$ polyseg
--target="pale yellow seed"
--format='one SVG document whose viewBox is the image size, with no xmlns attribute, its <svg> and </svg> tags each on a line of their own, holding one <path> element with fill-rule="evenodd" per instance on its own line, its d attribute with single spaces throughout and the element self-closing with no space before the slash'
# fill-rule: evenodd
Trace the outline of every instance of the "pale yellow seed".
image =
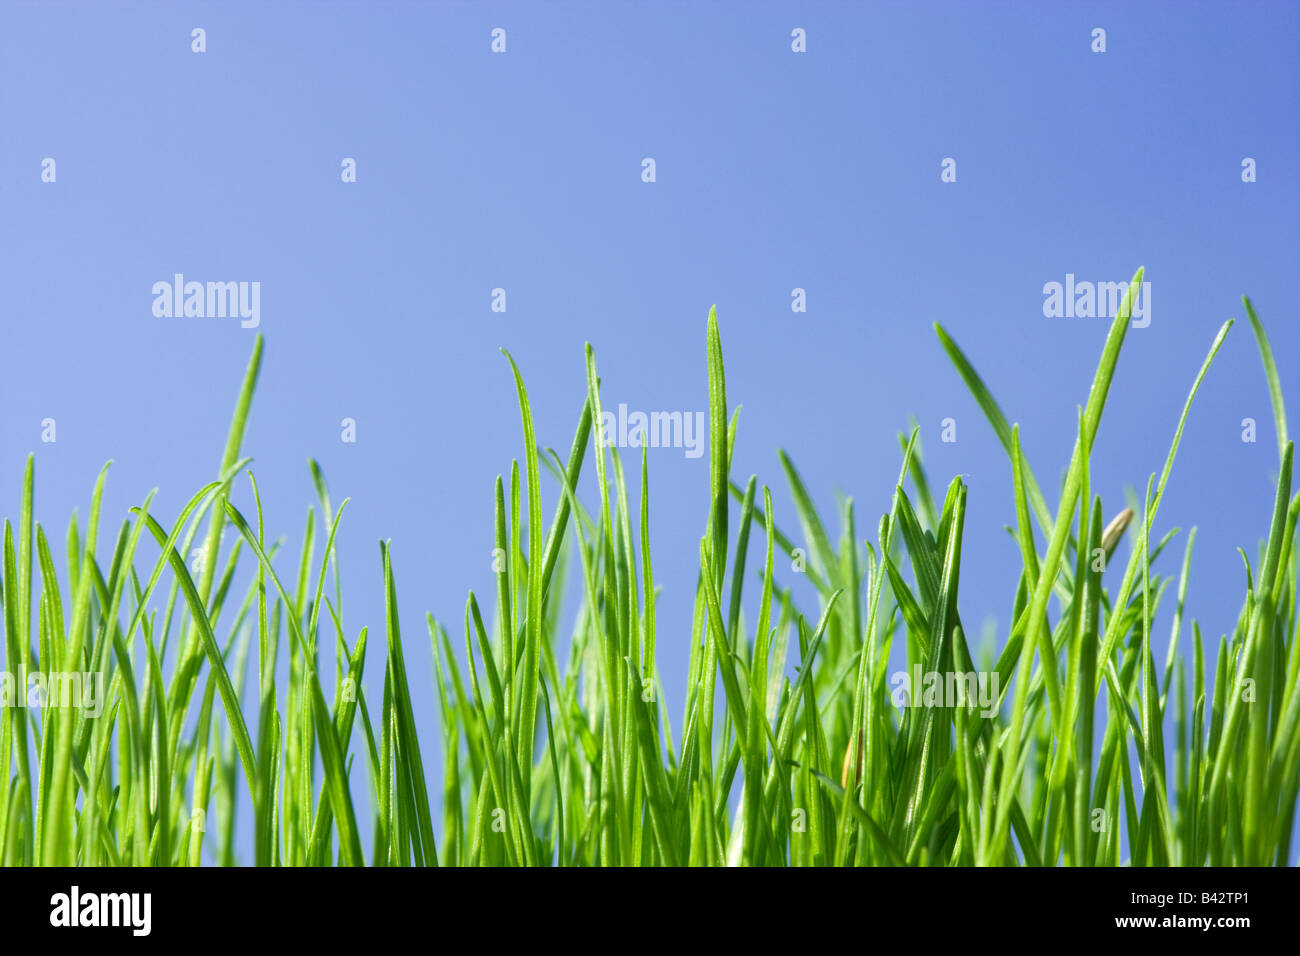
<svg viewBox="0 0 1300 956">
<path fill-rule="evenodd" d="M 848 789 L 853 760 L 853 748 L 851 742 L 846 748 L 842 769 L 841 782 L 842 787 Z M 857 757 L 859 765 L 857 777 L 855 783 L 861 780 L 861 770 L 863 734 L 859 730 L 858 739 L 858 752 Z"/>
<path fill-rule="evenodd" d="M 1101 546 L 1107 557 L 1111 555 L 1126 530 L 1134 517 L 1134 511 L 1130 508 L 1126 508 L 1112 519 L 1103 532 Z"/>
</svg>

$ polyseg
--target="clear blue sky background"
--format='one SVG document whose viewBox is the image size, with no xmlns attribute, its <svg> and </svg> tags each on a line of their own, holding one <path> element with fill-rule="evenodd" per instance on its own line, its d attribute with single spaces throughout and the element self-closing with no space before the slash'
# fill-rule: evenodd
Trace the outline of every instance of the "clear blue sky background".
<svg viewBox="0 0 1300 956">
<path fill-rule="evenodd" d="M 1044 282 L 1125 280 L 1142 264 L 1152 285 L 1152 324 L 1130 332 L 1093 460 L 1093 485 L 1112 513 L 1161 466 L 1187 389 L 1220 323 L 1239 317 L 1195 405 L 1156 529 L 1200 527 L 1187 607 L 1213 642 L 1234 623 L 1245 577 L 1237 546 L 1252 554 L 1267 525 L 1277 456 L 1266 385 L 1238 296 L 1250 293 L 1268 329 L 1294 412 L 1300 362 L 1294 291 L 1300 228 L 1297 4 L 373 3 L 69 4 L 6 2 L 0 10 L 0 208 L 5 236 L 0 502 L 16 518 L 24 456 L 36 451 L 38 517 L 59 539 L 74 506 L 83 516 L 97 469 L 110 457 L 106 531 L 154 485 L 166 520 L 214 473 L 253 333 L 231 319 L 155 319 L 151 285 L 172 278 L 261 281 L 265 363 L 247 435 L 272 535 L 288 534 L 294 555 L 313 492 L 306 459 L 321 461 L 335 499 L 352 498 L 340 536 L 348 633 L 383 626 L 378 538 L 391 537 L 423 743 L 438 746 L 423 611 L 431 610 L 457 631 L 467 587 L 491 594 L 492 481 L 522 449 L 513 385 L 499 345 L 511 348 L 528 381 L 541 442 L 566 453 L 584 393 L 583 342 L 595 346 L 608 406 L 706 409 L 705 317 L 717 303 L 732 403 L 744 404 L 733 472 L 771 484 L 781 524 L 797 529 L 775 450 L 788 449 L 824 510 L 844 491 L 856 498 L 862 535 L 872 533 L 898 471 L 896 432 L 917 416 L 936 485 L 962 472 L 970 486 L 961 600 L 969 627 L 993 618 L 1004 636 L 1018 567 L 1009 464 L 939 347 L 931 323 L 943 322 L 993 386 L 1053 501 L 1108 321 L 1043 317 Z M 707 515 L 707 462 L 666 448 L 650 455 L 661 664 L 672 714 L 680 713 L 699 540 Z M 508 53 L 489 52 L 492 28 L 507 29 Z M 340 182 L 342 158 L 357 159 L 358 183 Z M 1259 421 L 1258 443 L 1241 442 L 1242 418 Z M 191 28 L 207 30 L 207 53 L 191 53 Z M 1242 158 L 1258 161 L 1258 183 L 1241 182 Z M 507 289 L 508 312 L 490 311 L 492 288 Z M 340 442 L 342 418 L 357 420 L 357 443 Z M 957 159 L 957 183 L 939 181 L 944 157 Z M 39 441 L 45 417 L 57 419 L 57 444 Z M 944 417 L 957 420 L 957 442 L 938 441 Z M 807 289 L 807 313 L 791 312 L 792 288 Z M 807 54 L 790 51 L 793 28 L 807 30 Z M 641 182 L 642 158 L 657 160 L 657 183 Z M 1090 51 L 1092 28 L 1107 30 L 1107 52 Z M 43 158 L 57 160 L 57 183 L 41 183 Z"/>
</svg>

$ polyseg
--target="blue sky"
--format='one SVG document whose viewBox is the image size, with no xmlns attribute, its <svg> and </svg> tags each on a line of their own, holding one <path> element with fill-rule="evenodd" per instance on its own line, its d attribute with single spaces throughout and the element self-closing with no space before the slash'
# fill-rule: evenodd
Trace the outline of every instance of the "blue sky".
<svg viewBox="0 0 1300 956">
<path fill-rule="evenodd" d="M 151 287 L 160 280 L 259 281 L 266 360 L 247 436 L 272 535 L 285 534 L 295 555 L 312 489 L 307 457 L 320 460 L 336 500 L 352 498 L 340 534 L 347 632 L 383 627 L 378 539 L 391 538 L 413 682 L 428 693 L 416 714 L 429 747 L 437 741 L 423 612 L 430 609 L 456 631 L 467 588 L 491 594 L 492 485 L 523 447 L 505 345 L 527 379 L 541 442 L 566 454 L 584 394 L 583 342 L 595 347 L 606 404 L 649 410 L 705 410 L 705 316 L 717 304 L 731 403 L 744 405 L 733 471 L 771 485 L 780 524 L 797 529 L 775 451 L 787 449 L 825 512 L 850 493 L 865 535 L 886 508 L 899 464 L 895 434 L 917 416 L 933 482 L 963 473 L 970 487 L 961 598 L 969 628 L 992 618 L 1004 636 L 1018 566 L 1009 464 L 940 348 L 931 325 L 941 321 L 972 358 L 1013 421 L 1053 502 L 1108 321 L 1043 316 L 1045 282 L 1125 280 L 1142 264 L 1151 285 L 1151 325 L 1130 331 L 1093 458 L 1092 482 L 1111 514 L 1162 465 L 1186 392 L 1220 324 L 1239 317 L 1198 398 L 1155 531 L 1199 527 L 1187 608 L 1213 643 L 1234 624 L 1245 576 L 1237 546 L 1252 554 L 1266 529 L 1278 456 L 1265 382 L 1238 296 L 1250 293 L 1268 329 L 1286 389 L 1300 364 L 1294 293 L 1299 222 L 1300 8 L 1293 4 L 747 4 L 687 3 L 74 4 L 7 2 L 0 12 L 0 209 L 7 238 L 0 502 L 16 518 L 23 460 L 36 452 L 37 515 L 60 540 L 69 514 L 85 506 L 99 466 L 113 458 L 104 513 L 110 529 L 154 486 L 166 520 L 216 471 L 236 389 L 255 334 L 232 319 L 156 318 Z M 699 540 L 708 513 L 707 459 L 659 448 L 649 455 L 661 663 L 672 714 L 680 713 Z M 1240 440 L 1245 417 L 1258 420 L 1258 442 Z M 957 442 L 938 440 L 943 418 L 955 419 Z M 491 30 L 506 30 L 506 53 L 491 53 Z M 791 52 L 792 29 L 806 30 L 807 53 Z M 341 161 L 356 159 L 357 182 L 341 182 Z M 342 419 L 356 420 L 357 442 L 340 441 Z M 793 288 L 806 289 L 807 312 L 791 311 Z M 57 442 L 41 442 L 43 419 L 56 419 Z M 943 159 L 956 160 L 957 182 L 940 181 Z M 206 53 L 191 52 L 193 28 L 206 30 Z M 494 288 L 506 289 L 506 312 L 491 311 Z M 1256 161 L 1257 182 L 1241 181 L 1245 157 Z M 656 182 L 642 182 L 643 158 L 655 159 Z M 46 157 L 56 160 L 57 181 L 41 182 Z M 1096 27 L 1106 30 L 1106 52 L 1090 50 Z"/>
</svg>

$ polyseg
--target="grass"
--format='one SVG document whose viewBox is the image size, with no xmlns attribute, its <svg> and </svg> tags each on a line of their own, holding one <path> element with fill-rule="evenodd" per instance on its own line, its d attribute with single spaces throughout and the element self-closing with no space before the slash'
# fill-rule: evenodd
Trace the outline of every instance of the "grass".
<svg viewBox="0 0 1300 956">
<path fill-rule="evenodd" d="M 4 522 L 2 600 L 9 675 L 86 673 L 103 677 L 104 709 L 5 706 L 0 724 L 0 860 L 6 865 L 182 865 L 252 863 L 259 865 L 1286 865 L 1300 779 L 1300 645 L 1296 630 L 1296 498 L 1280 383 L 1263 327 L 1246 299 L 1274 405 L 1280 460 L 1273 517 L 1234 626 L 1207 661 L 1199 625 L 1182 626 L 1194 531 L 1188 535 L 1177 579 L 1154 570 L 1178 532 L 1151 537 L 1190 406 L 1233 322 L 1224 324 L 1193 380 L 1163 468 L 1136 506 L 1112 521 L 1090 487 L 1089 461 L 1142 276 L 1140 269 L 1109 331 L 1054 510 L 1023 453 L 1019 435 L 953 339 L 936 325 L 939 340 L 1009 455 L 1021 565 L 1011 628 L 996 660 L 976 666 L 958 609 L 967 489 L 958 477 L 936 498 L 922 465 L 918 431 L 902 437 L 898 485 L 873 537 L 862 541 L 851 500 L 842 506 L 837 547 L 789 457 L 779 457 L 795 508 L 779 528 L 768 487 L 730 475 L 737 420 L 727 404 L 719 325 L 711 312 L 707 332 L 710 436 L 710 499 L 703 520 L 684 710 L 675 729 L 660 699 L 647 458 L 642 450 L 637 511 L 627 488 L 639 475 L 604 441 L 597 364 L 587 346 L 587 397 L 567 461 L 538 445 L 522 374 L 507 354 L 517 388 L 525 455 L 495 487 L 496 595 L 490 626 L 472 591 L 460 619 L 424 621 L 433 652 L 433 680 L 407 673 L 390 550 L 382 543 L 384 672 L 364 682 L 371 633 L 344 634 L 334 539 L 347 502 L 334 507 L 319 467 L 311 463 L 318 494 L 297 558 L 267 539 L 256 483 L 239 453 L 263 352 L 259 338 L 245 375 L 218 475 L 166 526 L 150 511 L 151 495 L 101 541 L 101 471 L 84 529 L 73 519 L 64 535 L 67 575 L 60 581 L 46 530 L 33 520 L 34 465 L 28 458 L 18 525 Z M 897 708 L 886 669 L 900 655 L 924 673 L 977 675 L 997 690 L 991 705 L 916 692 L 918 706 Z M 775 570 L 799 547 L 819 606 L 802 610 Z M 1174 613 L 1168 656 L 1155 659 L 1151 627 L 1173 584 Z M 424 758 L 432 732 L 441 733 L 441 794 L 434 798 Z M 589 457 L 601 495 L 589 511 L 573 491 Z M 415 696 L 435 701 L 439 726 L 416 726 Z M 230 501 L 233 483 L 249 481 L 254 509 L 243 515 Z M 761 590 L 752 630 L 740 615 L 745 584 Z M 235 847 L 237 810 L 251 811 L 252 847 Z M 1125 532 L 1134 543 L 1126 566 L 1106 567 Z M 547 522 L 541 497 L 543 468 L 557 489 Z M 561 600 L 576 569 L 582 598 L 576 611 Z M 233 588 L 237 567 L 256 569 L 243 596 Z M 762 540 L 762 568 L 748 564 L 751 538 Z M 182 560 L 202 535 L 197 572 Z"/>
</svg>

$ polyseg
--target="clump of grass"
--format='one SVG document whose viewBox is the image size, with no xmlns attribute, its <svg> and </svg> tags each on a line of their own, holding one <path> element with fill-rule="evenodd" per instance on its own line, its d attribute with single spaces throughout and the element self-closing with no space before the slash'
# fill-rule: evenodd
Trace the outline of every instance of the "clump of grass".
<svg viewBox="0 0 1300 956">
<path fill-rule="evenodd" d="M 1280 464 L 1272 521 L 1235 625 L 1207 664 L 1199 625 L 1184 639 L 1182 618 L 1194 532 L 1184 548 L 1168 656 L 1155 660 L 1150 629 L 1171 580 L 1153 569 L 1177 532 L 1151 537 L 1194 395 L 1233 323 L 1225 323 L 1193 381 L 1161 475 L 1151 477 L 1141 506 L 1112 519 L 1089 485 L 1089 461 L 1142 273 L 1138 272 L 1109 331 L 1056 508 L 1050 506 L 1003 411 L 949 334 L 936 326 L 940 341 L 1009 454 L 1022 564 L 1010 632 L 986 676 L 998 695 L 989 709 L 961 696 L 898 710 L 885 677 L 897 644 L 909 670 L 952 676 L 977 672 L 957 605 L 967 490 L 959 477 L 937 499 L 922 466 L 918 431 L 900 437 L 901 463 L 895 493 L 872 538 L 861 541 L 852 501 L 843 503 L 836 546 L 792 461 L 781 453 L 818 607 L 802 609 L 774 569 L 796 544 L 777 524 L 768 487 L 730 476 L 737 418 L 729 415 L 718 321 L 709 314 L 710 496 L 703 518 L 684 710 L 675 732 L 659 692 L 648 466 L 643 448 L 636 511 L 623 458 L 603 440 L 599 378 L 588 346 L 586 401 L 566 460 L 538 446 L 523 378 L 510 356 L 521 415 L 524 455 L 495 486 L 496 596 L 490 627 L 473 592 L 450 629 L 428 616 L 434 680 L 407 673 L 390 550 L 381 545 L 385 603 L 382 692 L 366 695 L 368 631 L 344 633 L 334 540 L 347 501 L 334 509 L 320 468 L 311 463 L 318 493 L 296 561 L 267 539 L 256 482 L 248 475 L 254 509 L 243 515 L 229 498 L 247 463 L 239 451 L 263 352 L 260 338 L 246 372 L 217 478 L 197 492 L 168 527 L 150 513 L 151 493 L 118 528 L 108 548 L 100 539 L 101 471 L 84 530 L 73 519 L 65 535 L 67 578 L 60 580 L 45 529 L 33 521 L 34 467 L 28 458 L 18 529 L 4 523 L 2 598 L 6 661 L 10 675 L 85 673 L 102 677 L 107 697 L 98 716 L 73 707 L 5 708 L 0 727 L 0 862 L 14 864 L 152 865 L 251 862 L 261 865 L 1041 865 L 1287 864 L 1300 778 L 1300 650 L 1296 632 L 1296 498 L 1291 497 L 1293 459 L 1276 368 L 1260 322 L 1246 301 L 1268 378 L 1278 428 Z M 430 787 L 412 698 L 432 694 L 441 721 L 441 798 Z M 560 633 L 565 576 L 577 566 L 582 596 L 571 635 Z M 574 493 L 589 455 L 601 494 L 591 510 Z M 236 854 L 235 811 L 251 807 L 253 845 Z M 356 753 L 369 768 L 369 819 L 358 815 Z M 741 618 L 742 594 L 748 580 L 761 590 L 753 629 Z M 1126 567 L 1106 568 L 1126 527 L 1136 541 Z M 242 598 L 232 589 L 241 560 L 256 570 Z M 200 571 L 184 564 L 206 521 Z M 545 521 L 541 470 L 558 490 Z M 762 568 L 748 565 L 751 538 L 762 539 Z M 319 669 L 332 657 L 335 673 L 328 694 Z M 225 528 L 238 532 L 222 556 Z"/>
</svg>

